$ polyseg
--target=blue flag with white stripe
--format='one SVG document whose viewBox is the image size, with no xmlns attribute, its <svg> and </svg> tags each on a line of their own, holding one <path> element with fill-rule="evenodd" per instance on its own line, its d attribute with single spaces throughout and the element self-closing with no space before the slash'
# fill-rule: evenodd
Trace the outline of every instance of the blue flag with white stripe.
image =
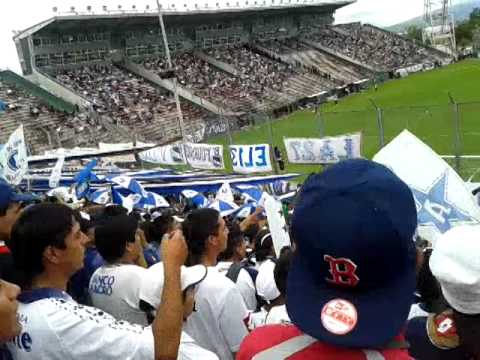
<svg viewBox="0 0 480 360">
<path fill-rule="evenodd" d="M 77 198 L 80 199 L 84 198 L 88 194 L 89 188 L 89 182 L 91 181 L 98 180 L 98 178 L 92 171 L 97 164 L 97 160 L 95 159 L 87 164 L 81 171 L 76 174 L 74 178 L 75 184 L 75 190 Z"/>
<path fill-rule="evenodd" d="M 231 203 L 220 200 L 216 200 L 209 204 L 208 204 L 207 208 L 209 208 L 214 209 L 218 211 L 222 217 L 228 216 L 236 212 L 239 208 L 235 203 Z"/>
<path fill-rule="evenodd" d="M 182 190 L 182 195 L 191 200 L 194 205 L 198 208 L 202 208 L 207 206 L 208 202 L 208 199 L 202 194 L 196 191 L 192 190 L 184 190 L 183 192 Z"/>
<path fill-rule="evenodd" d="M 248 202 L 254 202 L 258 203 L 262 197 L 263 192 L 259 187 L 250 185 L 237 185 L 236 188 L 244 197 L 247 203 Z"/>
<path fill-rule="evenodd" d="M 148 194 L 140 183 L 132 178 L 128 176 L 120 175 L 111 175 L 106 177 L 106 180 L 111 182 L 123 188 L 127 189 L 133 193 L 141 195 L 142 197 L 146 197 L 149 195 Z"/>
</svg>

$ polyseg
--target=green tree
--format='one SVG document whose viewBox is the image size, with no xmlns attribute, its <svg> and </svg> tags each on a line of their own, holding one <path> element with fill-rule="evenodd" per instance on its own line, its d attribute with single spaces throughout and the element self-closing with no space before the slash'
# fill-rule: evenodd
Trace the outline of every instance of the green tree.
<svg viewBox="0 0 480 360">
<path fill-rule="evenodd" d="M 407 28 L 407 37 L 412 40 L 419 42 L 423 41 L 422 40 L 422 29 L 419 27 L 415 25 L 412 25 Z"/>
</svg>

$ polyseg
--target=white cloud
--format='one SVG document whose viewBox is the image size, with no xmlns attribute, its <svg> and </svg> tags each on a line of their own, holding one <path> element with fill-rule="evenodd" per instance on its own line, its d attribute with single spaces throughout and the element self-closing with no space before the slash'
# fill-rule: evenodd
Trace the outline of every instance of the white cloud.
<svg viewBox="0 0 480 360">
<path fill-rule="evenodd" d="M 106 5 L 112 9 L 121 4 L 126 8 L 136 4 L 138 9 L 144 9 L 147 3 L 154 9 L 156 0 L 105 0 L 101 1 L 97 0 L 43 0 L 39 1 L 23 0 L 0 0 L 2 4 L 2 10 L 0 16 L 0 46 L 2 53 L 0 60 L 0 69 L 7 68 L 19 72 L 17 53 L 12 39 L 14 30 L 22 30 L 53 16 L 52 8 L 57 5 L 60 10 L 66 11 L 72 5 L 79 9 L 86 9 L 87 5 L 92 5 L 94 9 L 100 10 L 102 6 Z M 358 0 L 357 2 L 341 9 L 336 13 L 336 22 L 358 21 L 367 22 L 382 26 L 391 25 L 421 14 L 423 7 L 423 0 L 405 0 L 401 1 L 387 0 Z M 183 2 L 190 3 L 194 0 L 162 0 L 161 3 Z M 201 0 L 202 4 L 207 2 L 212 4 L 219 0 Z"/>
<path fill-rule="evenodd" d="M 389 26 L 409 19 L 421 15 L 423 11 L 423 0 L 405 0 L 401 1 L 387 0 L 359 0 L 355 3 L 347 6 L 337 11 L 335 15 L 336 22 L 339 23 L 358 21 L 369 23 L 379 26 Z"/>
</svg>

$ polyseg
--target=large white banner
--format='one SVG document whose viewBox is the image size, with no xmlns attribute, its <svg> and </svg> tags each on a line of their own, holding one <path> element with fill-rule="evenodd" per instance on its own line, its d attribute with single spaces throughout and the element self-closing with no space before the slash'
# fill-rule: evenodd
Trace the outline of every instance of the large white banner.
<svg viewBox="0 0 480 360">
<path fill-rule="evenodd" d="M 376 154 L 373 160 L 387 166 L 399 176 L 411 189 L 416 202 L 420 235 L 426 236 L 428 240 L 434 241 L 438 235 L 459 224 L 474 223 L 480 221 L 480 209 L 476 204 L 473 196 L 460 176 L 439 156 L 430 148 L 407 130 L 405 130 Z"/>
<path fill-rule="evenodd" d="M 8 182 L 13 185 L 19 185 L 28 170 L 28 166 L 27 153 L 23 129 L 23 125 L 20 125 L 10 136 L 7 142 L 0 152 L 0 175 Z"/>
<path fill-rule="evenodd" d="M 288 230 L 284 216 L 281 202 L 270 195 L 266 193 L 262 196 L 261 202 L 265 209 L 267 216 L 270 232 L 271 232 L 274 249 L 277 257 L 279 257 L 281 249 L 285 246 L 291 246 L 290 236 L 289 235 Z"/>
<path fill-rule="evenodd" d="M 148 162 L 165 165 L 182 165 L 186 164 L 184 152 L 181 144 L 176 144 L 172 145 L 168 145 L 154 148 L 141 152 L 139 155 L 142 160 Z"/>
<path fill-rule="evenodd" d="M 284 142 L 287 153 L 289 163 L 308 164 L 322 164 L 335 163 L 344 159 L 357 158 L 361 158 L 361 133 L 350 134 L 335 137 L 313 138 L 285 138 Z"/>
<path fill-rule="evenodd" d="M 270 154 L 270 148 L 269 144 L 258 144 L 256 145 L 234 145 L 230 146 L 230 154 L 232 162 L 233 171 L 239 173 L 246 174 L 272 171 L 272 168 Z"/>
<path fill-rule="evenodd" d="M 202 144 L 186 143 L 184 146 L 185 153 L 185 157 L 187 162 L 192 168 L 201 169 L 215 170 L 224 169 L 223 149 L 223 145 L 212 145 Z"/>
</svg>

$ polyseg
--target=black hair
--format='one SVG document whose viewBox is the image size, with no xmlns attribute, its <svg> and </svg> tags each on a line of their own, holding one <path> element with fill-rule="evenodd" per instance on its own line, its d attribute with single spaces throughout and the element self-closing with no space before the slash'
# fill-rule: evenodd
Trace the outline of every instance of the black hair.
<svg viewBox="0 0 480 360">
<path fill-rule="evenodd" d="M 244 240 L 243 233 L 240 229 L 240 226 L 236 223 L 234 223 L 229 226 L 229 233 L 227 243 L 227 248 L 219 255 L 218 260 L 222 261 L 230 259 L 234 254 L 236 249 Z"/>
<path fill-rule="evenodd" d="M 433 312 L 437 313 L 445 310 L 447 306 L 442 294 L 440 285 L 430 270 L 429 261 L 432 251 L 433 250 L 429 249 L 424 252 L 424 260 L 417 276 L 417 281 L 416 290 L 420 296 L 420 300 L 424 305 L 428 312 Z"/>
<path fill-rule="evenodd" d="M 160 215 L 151 220 L 148 226 L 147 230 L 147 234 L 148 241 L 155 241 L 160 243 L 164 235 L 169 232 L 174 223 L 174 219 L 173 217 L 174 213 L 173 209 L 167 208 L 163 209 L 157 209 L 152 211 L 151 214 L 159 213 Z"/>
<path fill-rule="evenodd" d="M 106 207 L 105 208 L 103 214 L 104 216 L 109 217 L 113 217 L 121 215 L 126 215 L 128 212 L 129 211 L 125 208 L 119 205 L 110 205 Z"/>
<path fill-rule="evenodd" d="M 293 253 L 290 247 L 282 248 L 280 256 L 276 262 L 274 270 L 274 277 L 275 283 L 277 287 L 281 294 L 285 297 L 286 295 L 287 284 L 287 280 Z"/>
<path fill-rule="evenodd" d="M 28 208 L 22 213 L 12 229 L 11 236 L 8 245 L 11 251 L 15 266 L 24 275 L 24 286 L 29 286 L 34 277 L 40 274 L 44 271 L 43 260 L 43 253 L 48 246 L 52 246 L 60 249 L 66 249 L 65 239 L 72 229 L 74 223 L 77 219 L 73 210 L 67 206 L 62 204 L 42 203 L 44 204 L 33 205 Z"/>
<path fill-rule="evenodd" d="M 127 243 L 131 243 L 135 242 L 135 236 L 138 225 L 138 221 L 132 216 L 124 215 L 120 215 L 111 218 L 95 228 L 95 244 L 99 253 L 107 263 L 113 263 L 119 259 L 124 255 L 126 249 Z"/>
<path fill-rule="evenodd" d="M 273 255 L 273 242 L 272 237 L 268 229 L 263 229 L 256 235 L 255 242 L 255 256 L 257 261 L 265 261 L 269 256 Z"/>
<path fill-rule="evenodd" d="M 460 341 L 460 346 L 463 348 L 464 352 L 470 356 L 469 358 L 477 359 L 480 354 L 480 343 L 478 340 L 480 336 L 480 314 L 473 315 L 469 315 L 461 313 L 453 309 L 453 316 L 455 324 Z"/>
<path fill-rule="evenodd" d="M 210 208 L 203 208 L 201 209 L 194 210 L 188 214 L 185 220 L 182 224 L 183 233 L 189 249 L 189 258 L 187 261 L 189 266 L 200 264 L 200 259 L 206 248 L 206 244 L 209 236 L 218 234 L 219 220 L 220 215 L 218 211 Z"/>
</svg>

